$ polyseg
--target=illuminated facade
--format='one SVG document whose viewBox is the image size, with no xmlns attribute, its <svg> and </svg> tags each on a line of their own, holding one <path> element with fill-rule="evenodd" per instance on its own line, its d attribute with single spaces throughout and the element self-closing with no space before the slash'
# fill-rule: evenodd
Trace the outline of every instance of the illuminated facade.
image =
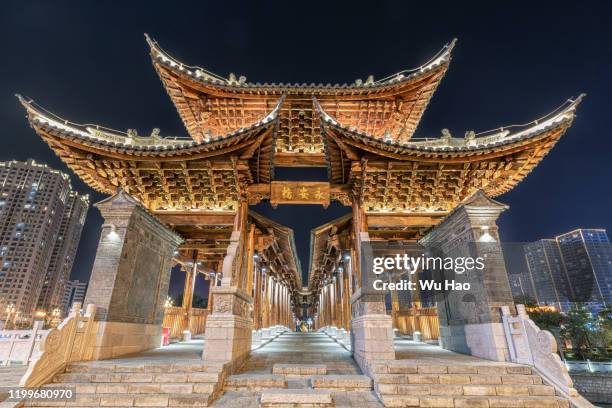
<svg viewBox="0 0 612 408">
<path fill-rule="evenodd" d="M 31 160 L 24 163 L 14 161 L 0 163 L 0 267 L 0 284 L 2 300 L 2 311 L 5 315 L 7 304 L 16 306 L 7 319 L 14 319 L 17 314 L 26 321 L 30 319 L 37 306 L 51 309 L 60 306 L 62 293 L 71 270 L 88 206 L 88 196 L 83 196 L 73 192 L 67 175 Z"/>
<path fill-rule="evenodd" d="M 147 36 L 154 68 L 186 127 L 188 137 L 162 137 L 158 129 L 143 137 L 132 129 L 122 132 L 96 125 L 80 125 L 55 116 L 25 97 L 19 97 L 32 128 L 79 177 L 93 188 L 111 196 L 96 205 L 105 220 L 85 302 L 96 304 L 97 338 L 90 355 L 92 359 L 106 359 L 158 346 L 171 266 L 178 263 L 186 274 L 184 314 L 189 320 L 194 278 L 199 273 L 214 281 L 209 296 L 213 303 L 206 321 L 203 360 L 224 362 L 232 372 L 248 360 L 254 334 L 280 325 L 292 327 L 299 318 L 312 317 L 315 328 L 329 327 L 350 333 L 353 357 L 363 372 L 371 374 L 373 362 L 394 360 L 393 328 L 402 318 L 440 320 L 439 328 L 428 326 L 431 337 L 439 337 L 445 348 L 495 361 L 508 361 L 511 355 L 503 331 L 502 313 L 516 315 L 499 241 L 496 218 L 509 207 L 492 198 L 511 190 L 544 158 L 572 123 L 582 96 L 572 99 L 553 112 L 527 124 L 506 126 L 483 132 L 467 131 L 460 138 L 443 129 L 441 137 L 421 138 L 414 136 L 420 119 L 449 66 L 454 40 L 423 65 L 378 80 L 371 77 L 344 84 L 298 84 L 254 83 L 232 73 L 226 77 L 177 61 Z M 453 256 L 487 256 L 486 272 L 463 277 L 478 288 L 469 300 L 451 292 L 436 308 L 423 308 L 417 292 L 411 299 L 413 314 L 401 317 L 397 297 L 392 298 L 394 315 L 386 315 L 384 294 L 370 292 L 366 284 L 368 248 L 376 242 L 419 243 L 427 248 L 440 247 Z M 351 207 L 353 213 L 312 230 L 311 255 L 307 282 L 303 282 L 291 230 L 249 210 L 249 206 L 264 201 L 277 204 L 311 204 L 327 206 L 332 201 Z M 324 167 L 330 176 L 326 182 L 274 181 L 275 167 Z M 465 243 L 478 243 L 472 250 Z"/>
</svg>

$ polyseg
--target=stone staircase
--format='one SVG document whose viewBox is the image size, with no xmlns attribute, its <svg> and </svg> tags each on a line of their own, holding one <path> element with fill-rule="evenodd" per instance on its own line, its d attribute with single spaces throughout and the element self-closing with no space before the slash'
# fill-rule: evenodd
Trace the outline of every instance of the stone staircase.
<svg viewBox="0 0 612 408">
<path fill-rule="evenodd" d="M 27 366 L 4 366 L 0 368 L 0 386 L 7 387 L 17 387 L 22 377 L 25 373 L 27 369 Z M 4 401 L 8 397 L 8 393 L 0 390 L 0 402 Z"/>
<path fill-rule="evenodd" d="M 226 379 L 224 389 L 226 391 L 250 392 L 257 400 L 260 407 L 320 407 L 347 406 L 335 403 L 339 393 L 356 392 L 361 393 L 366 392 L 371 393 L 372 387 L 372 381 L 369 377 L 362 375 L 328 375 L 325 364 L 275 364 L 272 369 L 272 374 L 264 373 L 251 373 L 232 375 Z"/>
<path fill-rule="evenodd" d="M 374 363 L 371 367 L 376 393 L 386 407 L 519 407 L 526 408 L 569 407 L 568 401 L 555 395 L 554 387 L 544 384 L 540 376 L 534 373 L 530 367 L 504 363 L 462 364 L 443 365 L 396 360 L 387 362 Z"/>
<path fill-rule="evenodd" d="M 108 361 L 82 362 L 69 365 L 64 372 L 55 376 L 52 383 L 43 388 L 60 388 L 75 387 L 76 400 L 59 402 L 25 401 L 25 407 L 65 406 L 110 407 L 137 406 L 162 407 L 209 406 L 220 393 L 225 369 L 223 363 L 196 361 L 150 361 L 138 362 L 124 361 L 117 362 Z"/>
</svg>

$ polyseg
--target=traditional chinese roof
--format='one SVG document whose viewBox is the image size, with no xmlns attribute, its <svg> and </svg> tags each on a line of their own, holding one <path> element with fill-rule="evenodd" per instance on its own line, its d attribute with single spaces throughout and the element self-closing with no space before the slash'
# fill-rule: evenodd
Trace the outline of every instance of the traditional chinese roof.
<svg viewBox="0 0 612 408">
<path fill-rule="evenodd" d="M 265 248 L 261 248 L 259 253 L 262 262 L 265 262 L 271 274 L 284 283 L 292 292 L 297 291 L 301 288 L 302 283 L 302 272 L 300 263 L 295 246 L 294 234 L 292 229 L 277 223 L 253 211 L 249 211 L 249 215 L 250 219 L 261 233 L 268 235 L 272 238 L 266 242 Z"/>
<path fill-rule="evenodd" d="M 171 224 L 189 226 L 197 212 L 235 212 L 239 198 L 247 196 L 250 204 L 270 198 L 273 166 L 328 166 L 330 198 L 347 205 L 356 197 L 370 218 L 370 231 L 404 236 L 406 227 L 417 231 L 432 225 L 474 191 L 481 189 L 489 196 L 496 196 L 509 190 L 527 175 L 551 149 L 571 124 L 582 97 L 570 101 L 552 113 L 528 124 L 507 126 L 481 133 L 467 132 L 464 138 L 453 137 L 447 130 L 442 138 L 420 139 L 411 138 L 427 103 L 448 67 L 454 40 L 424 66 L 379 80 L 357 81 L 351 85 L 257 84 L 231 75 L 226 79 L 200 68 L 184 65 L 166 53 L 148 37 L 154 66 L 186 124 L 192 138 L 161 137 L 157 130 L 148 137 L 138 136 L 135 131 L 121 132 L 90 124 L 76 124 L 58 117 L 20 96 L 31 125 L 67 165 L 89 185 L 102 192 L 114 193 L 119 186 Z M 398 219 L 401 230 L 394 228 L 388 219 L 375 214 L 413 214 L 412 220 Z"/>
<path fill-rule="evenodd" d="M 327 159 L 331 183 L 339 184 L 351 183 L 357 189 L 353 194 L 358 194 L 368 212 L 446 212 L 480 188 L 489 196 L 497 196 L 510 190 L 534 168 L 550 150 L 569 127 L 574 119 L 576 109 L 583 97 L 583 94 L 548 115 L 527 124 L 507 126 L 481 133 L 467 132 L 465 138 L 454 138 L 448 134 L 441 138 L 400 142 L 390 139 L 383 139 L 344 125 L 338 121 L 315 99 L 315 106 L 320 116 L 325 138 Z"/>
<path fill-rule="evenodd" d="M 148 137 L 139 137 L 132 131 L 126 133 L 112 130 L 96 125 L 72 123 L 48 112 L 31 101 L 18 96 L 26 110 L 30 124 L 64 162 L 87 183 L 96 190 L 110 194 L 120 187 L 136 198 L 152 211 L 169 210 L 234 210 L 242 189 L 248 184 L 270 182 L 273 137 L 278 125 L 278 113 L 283 100 L 282 96 L 268 113 L 248 127 L 237 129 L 231 133 L 197 141 L 177 138 L 162 138 L 155 134 Z"/>
<path fill-rule="evenodd" d="M 448 67 L 455 41 L 448 44 L 428 62 L 414 69 L 406 70 L 379 80 L 369 77 L 366 81 L 358 80 L 350 84 L 310 84 L 256 83 L 248 82 L 245 77 L 236 78 L 233 73 L 226 79 L 201 67 L 187 65 L 175 59 L 166 52 L 153 40 L 147 36 L 153 64 L 178 111 L 189 133 L 194 140 L 201 140 L 207 133 L 222 134 L 233 132 L 237 128 L 249 126 L 271 107 L 282 94 L 287 98 L 280 111 L 280 123 L 275 145 L 276 153 L 275 162 L 283 165 L 314 164 L 323 165 L 323 146 L 318 115 L 314 111 L 312 96 L 316 96 L 322 106 L 340 122 L 347 126 L 355 127 L 376 137 L 389 136 L 398 141 L 406 141 L 411 138 L 427 105 Z"/>
</svg>

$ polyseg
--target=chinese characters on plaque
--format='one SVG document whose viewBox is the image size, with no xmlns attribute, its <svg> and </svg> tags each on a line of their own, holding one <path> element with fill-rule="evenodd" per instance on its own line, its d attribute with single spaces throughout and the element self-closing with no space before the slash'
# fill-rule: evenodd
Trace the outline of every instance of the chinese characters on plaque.
<svg viewBox="0 0 612 408">
<path fill-rule="evenodd" d="M 326 182 L 293 182 L 273 181 L 271 184 L 271 203 L 274 207 L 279 204 L 319 204 L 327 207 L 330 202 L 330 184 Z"/>
</svg>

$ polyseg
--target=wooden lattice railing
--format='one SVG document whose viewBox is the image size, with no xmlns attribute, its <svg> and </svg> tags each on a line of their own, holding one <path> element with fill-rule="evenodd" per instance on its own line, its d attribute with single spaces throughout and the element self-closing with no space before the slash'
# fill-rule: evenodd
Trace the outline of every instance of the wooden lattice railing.
<svg viewBox="0 0 612 408">
<path fill-rule="evenodd" d="M 421 340 L 438 340 L 440 333 L 437 307 L 418 308 L 417 309 L 413 308 L 406 310 L 399 310 L 394 313 L 394 328 L 397 328 L 401 334 L 407 334 L 411 335 L 416 331 L 421 332 Z"/>
<path fill-rule="evenodd" d="M 165 313 L 162 326 L 170 328 L 170 338 L 181 338 L 183 331 L 188 329 L 187 319 L 187 311 L 181 307 L 171 306 L 165 308 Z M 192 335 L 200 334 L 204 333 L 208 311 L 207 309 L 197 308 L 192 308 L 189 329 Z"/>
</svg>

